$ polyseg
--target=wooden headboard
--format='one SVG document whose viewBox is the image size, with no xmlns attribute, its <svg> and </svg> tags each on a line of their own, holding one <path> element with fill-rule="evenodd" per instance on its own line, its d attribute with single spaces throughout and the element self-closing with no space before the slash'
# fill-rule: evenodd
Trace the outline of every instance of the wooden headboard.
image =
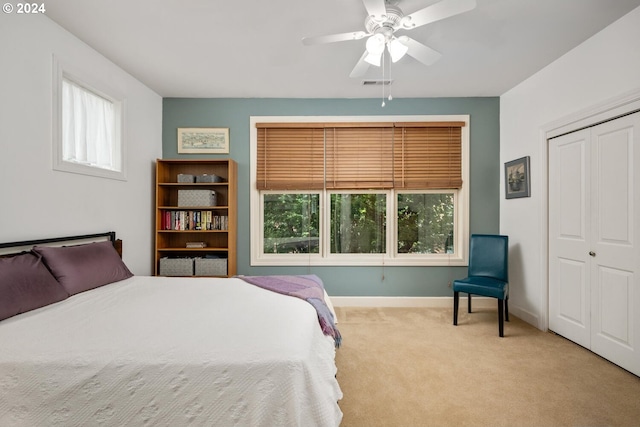
<svg viewBox="0 0 640 427">
<path fill-rule="evenodd" d="M 116 232 L 111 231 L 102 233 L 82 235 L 61 237 L 22 241 L 2 243 L 0 243 L 0 257 L 5 256 L 11 256 L 26 250 L 30 250 L 34 245 L 47 245 L 52 246 L 61 245 L 66 243 L 73 244 L 77 244 L 88 243 L 94 241 L 110 240 L 121 258 L 122 256 L 122 240 L 116 238 Z"/>
</svg>

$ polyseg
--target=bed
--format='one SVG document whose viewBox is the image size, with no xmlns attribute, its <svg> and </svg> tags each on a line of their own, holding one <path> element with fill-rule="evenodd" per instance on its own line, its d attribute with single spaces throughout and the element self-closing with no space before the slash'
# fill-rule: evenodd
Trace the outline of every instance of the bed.
<svg viewBox="0 0 640 427">
<path fill-rule="evenodd" d="M 60 248 L 48 248 L 42 241 L 20 242 L 34 245 L 33 250 L 20 254 L 28 265 L 19 269 L 31 275 L 36 270 L 37 294 L 24 305 L 18 297 L 34 293 L 33 281 L 26 282 L 9 271 L 17 256 L 0 258 L 0 298 L 8 296 L 0 309 L 0 391 L 0 426 L 62 426 L 81 425 L 116 426 L 338 426 L 343 416 L 337 403 L 343 396 L 336 379 L 336 340 L 320 328 L 319 313 L 308 301 L 262 288 L 239 278 L 188 278 L 135 276 L 130 273 L 113 248 L 116 233 L 108 233 L 108 241 L 64 246 L 78 252 L 59 261 Z M 38 293 L 45 283 L 55 290 L 48 296 L 50 303 Z M 67 296 L 47 277 L 39 263 L 44 265 Z M 81 253 L 97 245 L 101 248 L 89 256 Z M 7 288 L 16 284 L 23 286 L 19 291 Z"/>
</svg>

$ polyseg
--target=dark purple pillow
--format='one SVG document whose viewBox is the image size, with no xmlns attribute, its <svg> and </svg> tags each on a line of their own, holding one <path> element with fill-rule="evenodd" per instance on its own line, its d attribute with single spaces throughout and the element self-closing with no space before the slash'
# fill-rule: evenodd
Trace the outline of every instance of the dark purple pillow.
<svg viewBox="0 0 640 427">
<path fill-rule="evenodd" d="M 32 249 L 35 253 L 41 254 L 46 265 L 58 281 L 67 291 L 71 295 L 128 278 L 133 276 L 116 251 L 110 241 L 99 242 L 81 245 L 58 247 L 51 247 L 37 246 Z"/>
<path fill-rule="evenodd" d="M 66 299 L 70 294 L 59 284 L 43 263 L 41 257 L 30 253 L 26 253 L 10 257 L 0 258 L 0 320 Z"/>
</svg>

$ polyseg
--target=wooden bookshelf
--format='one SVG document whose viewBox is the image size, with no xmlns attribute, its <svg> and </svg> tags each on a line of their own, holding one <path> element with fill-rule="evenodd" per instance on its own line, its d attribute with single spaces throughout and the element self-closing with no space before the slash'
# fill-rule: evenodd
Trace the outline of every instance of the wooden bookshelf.
<svg viewBox="0 0 640 427">
<path fill-rule="evenodd" d="M 154 274 L 160 275 L 160 258 L 180 258 L 191 257 L 198 258 L 215 257 L 227 259 L 227 277 L 235 275 L 237 268 L 236 242 L 237 238 L 237 163 L 231 159 L 187 160 L 158 159 L 156 163 L 155 243 Z M 199 206 L 179 206 L 179 195 L 180 190 L 207 190 L 215 192 L 216 202 L 214 206 L 206 204 Z M 196 176 L 203 175 L 215 175 L 221 178 L 221 182 L 178 182 L 179 174 Z M 203 242 L 205 247 L 187 247 L 188 242 Z"/>
</svg>

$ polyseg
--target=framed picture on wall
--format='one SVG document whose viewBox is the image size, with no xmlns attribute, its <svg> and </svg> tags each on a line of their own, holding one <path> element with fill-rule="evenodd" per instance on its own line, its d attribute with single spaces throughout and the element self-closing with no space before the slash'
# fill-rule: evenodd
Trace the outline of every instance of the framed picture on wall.
<svg viewBox="0 0 640 427">
<path fill-rule="evenodd" d="M 229 128 L 178 128 L 178 133 L 177 137 L 178 145 L 178 153 L 203 154 L 229 154 Z"/>
<path fill-rule="evenodd" d="M 530 160 L 529 156 L 527 156 L 505 163 L 505 195 L 506 199 L 525 197 L 530 197 Z"/>
</svg>

